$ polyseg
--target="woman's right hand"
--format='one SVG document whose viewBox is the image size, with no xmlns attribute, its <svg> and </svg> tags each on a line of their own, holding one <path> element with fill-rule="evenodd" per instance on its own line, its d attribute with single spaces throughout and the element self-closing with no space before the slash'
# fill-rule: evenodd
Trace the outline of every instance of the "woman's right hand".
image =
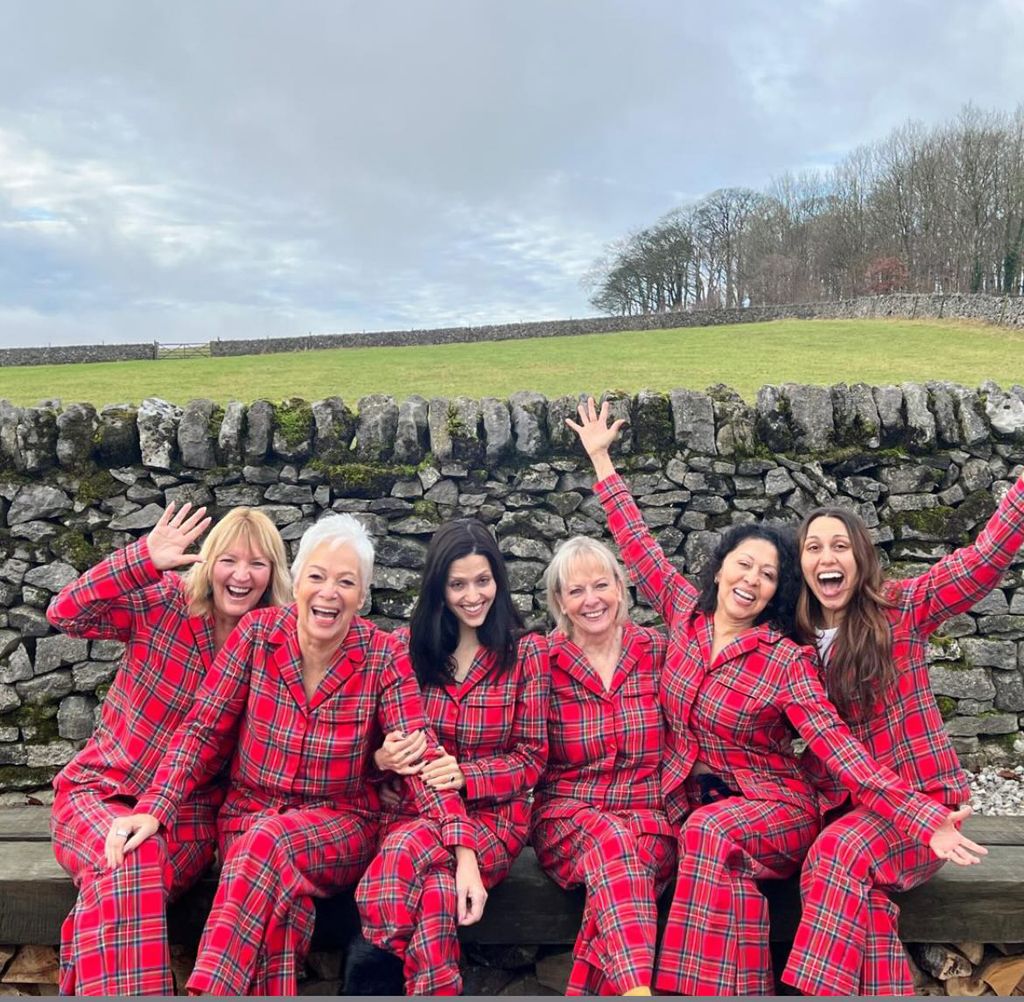
<svg viewBox="0 0 1024 1002">
<path fill-rule="evenodd" d="M 135 814 L 114 819 L 105 842 L 105 857 L 108 865 L 112 870 L 122 863 L 125 855 L 138 847 L 159 829 L 159 821 L 151 814 Z"/>
<path fill-rule="evenodd" d="M 575 431 L 593 464 L 599 479 L 603 479 L 615 471 L 609 455 L 610 447 L 617 437 L 621 428 L 625 423 L 624 419 L 617 419 L 608 425 L 609 410 L 608 401 L 604 401 L 598 411 L 594 397 L 589 397 L 586 403 L 578 405 L 579 424 L 566 417 L 565 422 L 568 427 Z"/>
<path fill-rule="evenodd" d="M 427 739 L 424 731 L 418 730 L 406 736 L 402 731 L 396 730 L 386 735 L 383 744 L 374 754 L 374 763 L 380 771 L 391 771 L 401 775 L 411 775 L 420 772 L 424 765 L 423 756 L 427 749 Z"/>
<path fill-rule="evenodd" d="M 205 517 L 206 508 L 202 507 L 189 511 L 193 507 L 187 501 L 178 511 L 171 501 L 147 537 L 147 542 L 150 558 L 157 569 L 162 571 L 198 563 L 201 557 L 186 552 L 189 546 L 199 538 L 210 526 L 213 518 Z"/>
</svg>

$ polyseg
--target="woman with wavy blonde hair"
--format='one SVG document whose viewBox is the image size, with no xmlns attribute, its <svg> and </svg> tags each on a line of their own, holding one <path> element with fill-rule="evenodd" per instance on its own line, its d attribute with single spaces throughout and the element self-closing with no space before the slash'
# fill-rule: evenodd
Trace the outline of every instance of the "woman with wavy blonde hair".
<svg viewBox="0 0 1024 1002">
<path fill-rule="evenodd" d="M 193 883 L 212 862 L 216 835 L 215 820 L 224 792 L 217 780 L 202 785 L 183 807 L 175 824 L 117 871 L 103 863 L 104 845 L 113 818 L 130 811 L 152 780 L 174 730 L 184 718 L 215 657 L 242 616 L 256 607 L 286 603 L 290 595 L 286 553 L 277 529 L 264 513 L 246 508 L 234 508 L 211 530 L 198 554 L 187 551 L 212 524 L 204 509 L 169 505 L 149 535 L 115 552 L 63 589 L 48 609 L 49 623 L 70 636 L 124 641 L 126 649 L 105 701 L 94 735 L 56 778 L 52 822 L 54 853 L 79 888 L 78 901 L 61 929 L 61 994 L 120 995 L 173 993 L 165 926 L 165 903 Z"/>
</svg>

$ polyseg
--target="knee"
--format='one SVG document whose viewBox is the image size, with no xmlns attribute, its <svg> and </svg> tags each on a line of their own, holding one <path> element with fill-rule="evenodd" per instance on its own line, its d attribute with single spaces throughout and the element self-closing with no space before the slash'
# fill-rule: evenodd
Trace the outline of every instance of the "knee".
<svg viewBox="0 0 1024 1002">
<path fill-rule="evenodd" d="M 591 860 L 601 871 L 618 870 L 641 870 L 640 846 L 636 838 L 627 832 L 617 832 L 601 839 L 586 853 Z"/>
<path fill-rule="evenodd" d="M 842 873 L 847 874 L 859 880 L 864 880 L 868 877 L 870 866 L 870 856 L 866 844 L 856 831 L 830 826 L 821 833 L 810 848 L 803 870 L 804 876 L 809 879 L 814 876 L 826 873 Z"/>
<path fill-rule="evenodd" d="M 720 812 L 697 810 L 685 823 L 679 843 L 680 855 L 708 851 L 709 847 L 724 849 L 735 844 L 734 823 Z"/>
<path fill-rule="evenodd" d="M 438 857 L 441 851 L 446 859 L 447 851 L 443 845 L 439 828 L 426 819 L 422 819 L 418 822 L 405 825 L 387 834 L 381 844 L 378 854 L 379 858 L 389 858 L 411 861 L 418 864 Z"/>
</svg>

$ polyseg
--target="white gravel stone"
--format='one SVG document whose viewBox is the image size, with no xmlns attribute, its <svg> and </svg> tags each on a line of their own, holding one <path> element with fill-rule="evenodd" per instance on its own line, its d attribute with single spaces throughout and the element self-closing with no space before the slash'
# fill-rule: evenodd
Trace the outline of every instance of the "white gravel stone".
<svg viewBox="0 0 1024 1002">
<path fill-rule="evenodd" d="M 979 815 L 1024 815 L 1024 764 L 1011 767 L 984 767 L 977 773 L 968 773 L 972 794 L 970 803 Z M 1015 778 L 1007 778 L 998 774 L 1002 773 L 1012 773 Z"/>
</svg>

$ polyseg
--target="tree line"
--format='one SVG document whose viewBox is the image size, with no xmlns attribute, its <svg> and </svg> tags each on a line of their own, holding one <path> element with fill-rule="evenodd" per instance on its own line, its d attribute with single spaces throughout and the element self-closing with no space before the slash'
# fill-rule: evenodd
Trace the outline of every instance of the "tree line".
<svg viewBox="0 0 1024 1002">
<path fill-rule="evenodd" d="M 584 278 L 592 305 L 606 314 L 640 314 L 672 310 L 818 301 L 892 292 L 1021 294 L 1024 289 L 1024 103 L 1011 114 L 965 106 L 954 120 L 929 129 L 911 120 L 881 140 L 856 149 L 833 168 L 781 175 L 763 191 L 725 187 L 666 214 L 654 224 L 610 245 Z"/>
</svg>

